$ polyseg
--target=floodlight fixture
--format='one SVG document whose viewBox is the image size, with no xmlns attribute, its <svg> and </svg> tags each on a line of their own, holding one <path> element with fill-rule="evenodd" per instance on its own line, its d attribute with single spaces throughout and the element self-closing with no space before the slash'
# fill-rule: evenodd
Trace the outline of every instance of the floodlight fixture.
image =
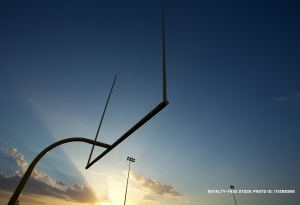
<svg viewBox="0 0 300 205">
<path fill-rule="evenodd" d="M 130 157 L 127 157 L 127 160 L 131 162 L 135 162 L 135 159 Z"/>
<path fill-rule="evenodd" d="M 109 152 L 118 145 L 124 140 L 128 137 L 154 116 L 169 104 L 169 101 L 167 100 L 166 71 L 166 61 L 165 46 L 165 42 L 164 21 L 164 13 L 162 9 L 162 60 L 163 80 L 163 101 L 159 104 L 146 115 L 125 133 L 108 148 L 104 151 L 97 157 L 91 162 L 90 161 L 91 156 L 93 151 L 93 148 L 92 148 L 90 156 L 88 160 L 87 165 L 85 168 L 87 169 L 90 167 Z M 101 125 L 101 120 L 98 130 L 99 130 Z M 97 137 L 98 133 L 97 135 L 96 133 L 96 139 Z"/>
</svg>

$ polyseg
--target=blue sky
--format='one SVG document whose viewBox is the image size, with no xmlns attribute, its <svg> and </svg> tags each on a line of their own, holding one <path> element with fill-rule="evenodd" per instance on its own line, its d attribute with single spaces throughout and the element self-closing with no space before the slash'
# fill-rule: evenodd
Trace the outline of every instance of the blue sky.
<svg viewBox="0 0 300 205">
<path fill-rule="evenodd" d="M 126 203 L 130 205 L 146 204 L 222 204 L 227 205 L 235 203 L 232 194 L 208 194 L 208 190 L 228 190 L 231 183 L 238 190 L 295 190 L 295 194 L 235 194 L 237 204 L 299 204 L 300 165 L 299 161 L 300 113 L 300 67 L 299 13 L 300 5 L 299 1 L 41 1 L 22 2 L 0 1 L 0 149 L 0 205 L 7 203 L 26 168 L 39 152 L 56 141 L 71 137 L 82 137 L 94 139 L 113 79 L 118 76 L 97 141 L 111 144 L 162 101 L 162 72 L 161 9 L 165 14 L 165 27 L 168 99 L 170 104 L 153 118 L 89 169 L 85 169 L 91 145 L 77 142 L 62 145 L 49 152 L 38 164 L 20 199 L 22 204 L 42 203 L 47 204 L 123 204 L 128 166 L 127 155 L 135 158 L 136 162 L 132 164 Z M 96 147 L 93 159 L 105 149 Z"/>
</svg>

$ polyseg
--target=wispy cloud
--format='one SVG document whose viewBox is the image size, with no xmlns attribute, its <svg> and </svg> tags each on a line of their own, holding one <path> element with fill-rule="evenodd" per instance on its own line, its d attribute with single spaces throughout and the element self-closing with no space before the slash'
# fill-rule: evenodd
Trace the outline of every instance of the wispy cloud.
<svg viewBox="0 0 300 205">
<path fill-rule="evenodd" d="M 10 157 L 11 156 L 15 155 L 15 154 L 17 151 L 18 150 L 12 147 L 7 148 L 3 149 L 5 148 L 1 148 L 6 155 Z"/>
<path fill-rule="evenodd" d="M 63 182 L 54 180 L 48 175 L 41 171 L 37 171 L 35 168 L 25 187 L 24 193 L 30 194 L 34 194 L 48 196 L 75 202 L 94 204 L 102 201 L 95 195 L 95 191 L 90 187 L 77 184 L 75 184 L 65 190 L 59 188 L 54 185 L 58 184 L 62 186 L 66 186 Z M 17 149 L 11 147 L 6 149 L 2 149 L 7 156 L 7 160 L 8 159 L 18 165 L 21 169 L 21 172 L 18 169 L 14 174 L 8 175 L 0 173 L 0 189 L 4 191 L 13 192 L 16 188 L 20 181 L 23 173 L 27 170 L 28 164 L 25 159 L 23 155 L 19 153 L 17 155 Z"/>
<path fill-rule="evenodd" d="M 74 185 L 66 189 L 65 195 L 74 200 L 78 202 L 85 203 L 95 203 L 99 202 L 99 199 L 96 197 L 94 192 L 91 187 L 79 185 L 78 184 L 74 184 Z"/>
<path fill-rule="evenodd" d="M 2 148 L 2 149 L 7 156 L 7 160 L 8 159 L 14 163 L 21 167 L 22 172 L 25 173 L 28 167 L 28 163 L 25 160 L 23 155 L 19 153 L 17 155 L 16 152 L 17 154 L 17 149 L 13 147 L 8 147 L 10 148 L 4 148 L 6 149 Z"/>
<path fill-rule="evenodd" d="M 174 189 L 171 185 L 167 185 L 162 183 L 161 182 L 152 180 L 144 176 L 139 175 L 133 172 L 130 172 L 130 175 L 135 182 L 140 185 L 141 188 L 149 191 L 154 194 L 159 195 L 166 195 L 174 197 L 181 196 L 182 196 L 181 194 L 174 190 Z M 150 200 L 150 198 L 147 199 Z"/>
<path fill-rule="evenodd" d="M 105 174 L 101 172 L 91 171 L 90 172 L 91 174 L 102 175 L 103 175 Z"/>
<path fill-rule="evenodd" d="M 145 195 L 145 197 L 144 195 L 142 199 L 148 201 L 157 201 L 157 199 L 149 195 Z"/>
<path fill-rule="evenodd" d="M 285 96 L 276 98 L 274 99 L 277 101 L 285 102 L 288 101 L 300 99 L 300 92 L 294 95 Z"/>
<path fill-rule="evenodd" d="M 64 183 L 60 181 L 56 181 L 56 184 L 63 186 L 65 186 L 65 184 Z"/>
</svg>

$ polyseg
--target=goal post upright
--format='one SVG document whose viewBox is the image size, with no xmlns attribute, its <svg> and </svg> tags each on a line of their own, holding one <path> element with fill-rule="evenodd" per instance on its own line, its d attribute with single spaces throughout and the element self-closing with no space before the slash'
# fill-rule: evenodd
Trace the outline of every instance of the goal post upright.
<svg viewBox="0 0 300 205">
<path fill-rule="evenodd" d="M 163 80 L 163 101 L 160 103 L 153 109 L 144 117 L 139 121 L 131 128 L 117 140 L 112 144 L 110 148 L 108 148 L 104 151 L 97 157 L 91 162 L 87 164 L 88 165 L 84 168 L 87 169 L 90 167 L 109 152 L 138 129 L 149 120 L 170 103 L 167 99 L 166 72 L 166 65 L 165 46 L 165 42 L 164 23 L 164 13 L 162 9 L 162 60 Z"/>
</svg>

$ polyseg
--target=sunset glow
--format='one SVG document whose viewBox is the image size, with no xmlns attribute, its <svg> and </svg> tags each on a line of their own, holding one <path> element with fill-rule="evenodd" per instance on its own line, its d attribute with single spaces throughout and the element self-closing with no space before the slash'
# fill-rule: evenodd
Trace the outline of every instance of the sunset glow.
<svg viewBox="0 0 300 205">
<path fill-rule="evenodd" d="M 2 0 L 0 4 L 0 198 L 0 205 L 7 205 L 29 166 L 44 149 L 63 139 L 77 137 L 94 140 L 105 108 L 106 110 L 96 141 L 110 145 L 122 142 L 86 170 L 92 146 L 85 142 L 69 142 L 58 146 L 47 152 L 36 165 L 19 197 L 17 193 L 11 202 L 19 199 L 21 205 L 123 205 L 126 192 L 126 205 L 230 205 L 235 204 L 300 205 L 300 165 L 299 161 L 300 127 L 300 1 L 277 1 L 255 0 L 229 1 L 219 0 L 212 1 L 182 0 L 164 1 L 158 0 L 70 1 L 42 1 L 38 0 L 22 1 Z M 295 190 L 290 193 L 251 193 L 250 190 Z M 90 163 L 108 148 L 95 146 Z M 116 75 L 117 77 L 107 108 L 106 103 Z M 140 122 L 141 126 L 133 132 L 131 128 Z M 131 133 L 125 140 L 116 141 L 126 134 Z M 135 162 L 129 163 L 127 157 L 135 158 Z M 225 192 L 235 187 L 236 193 Z M 169 103 L 166 107 L 166 95 Z"/>
<path fill-rule="evenodd" d="M 110 203 L 102 202 L 101 205 L 112 205 L 112 203 Z"/>
</svg>

